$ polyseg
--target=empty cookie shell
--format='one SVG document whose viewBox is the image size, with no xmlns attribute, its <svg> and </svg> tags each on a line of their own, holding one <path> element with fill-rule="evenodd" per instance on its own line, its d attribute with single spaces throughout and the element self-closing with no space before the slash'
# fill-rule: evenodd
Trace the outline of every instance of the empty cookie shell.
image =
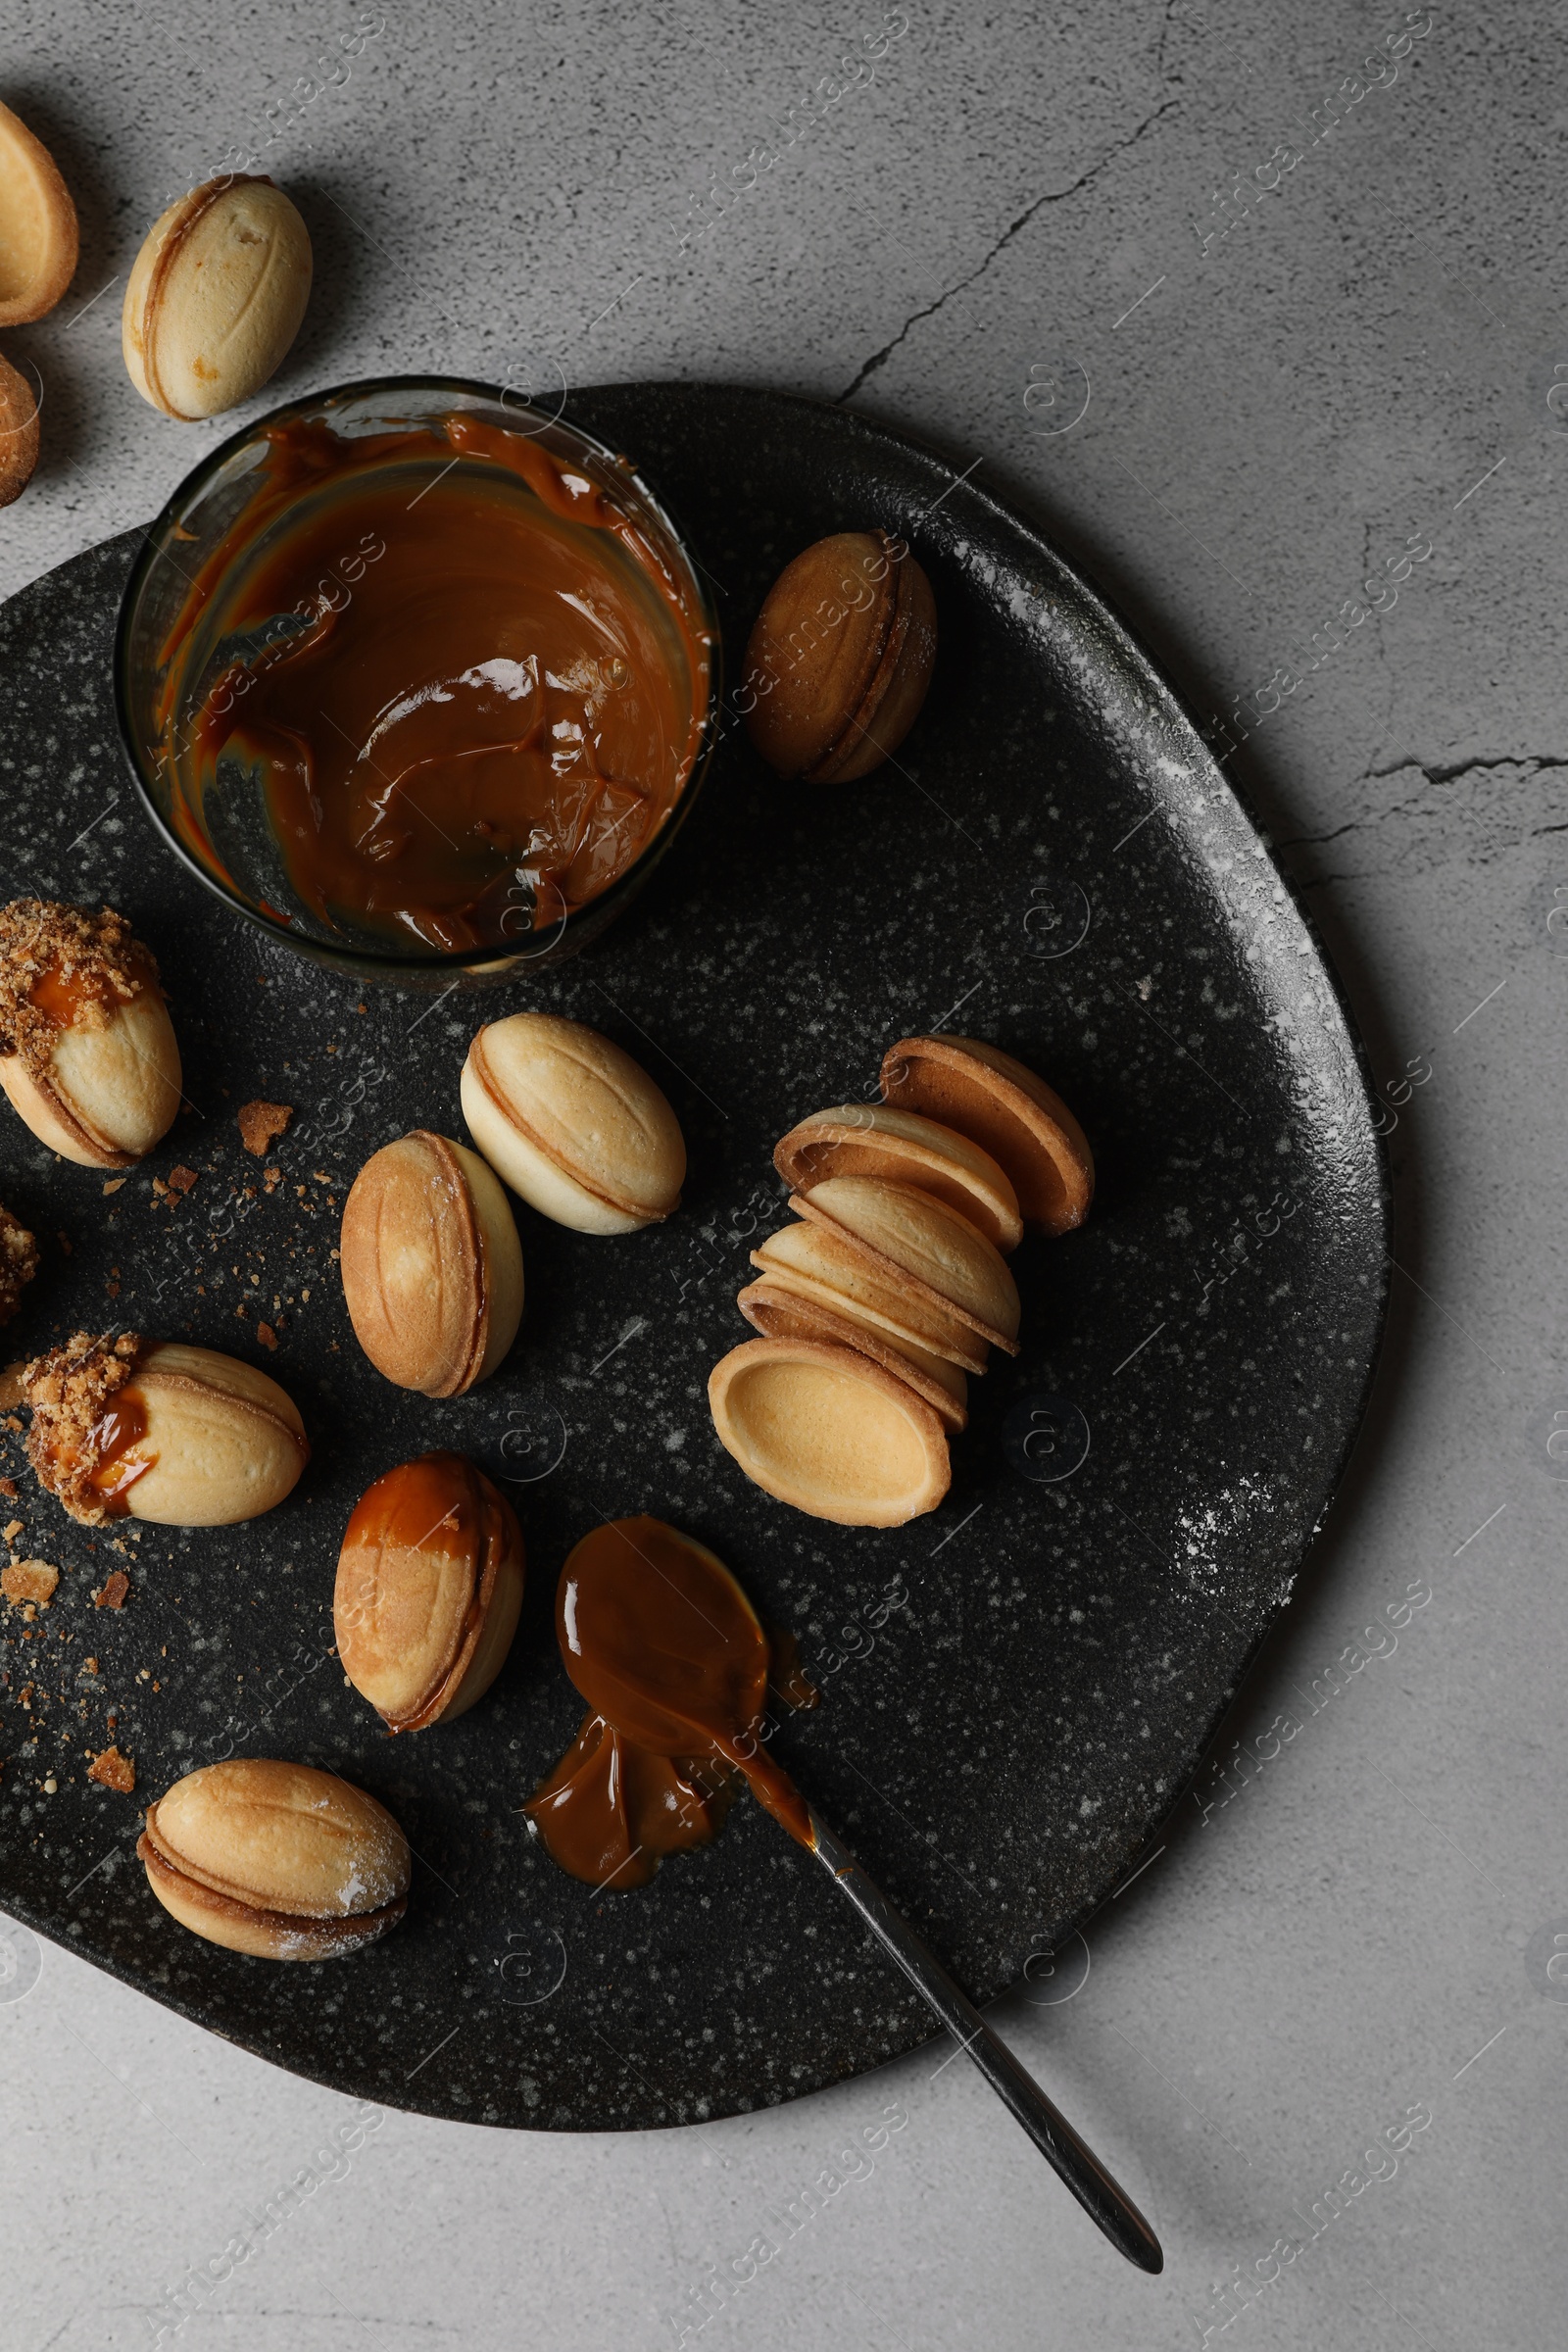
<svg viewBox="0 0 1568 2352">
<path fill-rule="evenodd" d="M 180 1057 L 153 958 L 121 914 L 52 902 L 20 899 L 0 909 L 0 1086 L 37 1140 L 76 1164 L 106 1168 L 127 1167 L 151 1151 L 172 1122 L 182 1099 Z"/>
<path fill-rule="evenodd" d="M 963 1371 L 909 1341 L 896 1342 L 891 1335 L 854 1314 L 847 1301 L 840 1307 L 827 1307 L 766 1277 L 741 1290 L 736 1301 L 741 1311 L 762 1336 L 787 1340 L 808 1340 L 855 1348 L 910 1387 L 936 1412 L 946 1431 L 956 1435 L 967 1425 L 967 1385 Z"/>
<path fill-rule="evenodd" d="M 146 1346 L 134 1332 L 113 1337 L 78 1333 L 24 1368 L 23 1397 L 33 1413 L 26 1450 L 40 1481 L 74 1518 L 89 1526 L 125 1515 L 158 1524 L 187 1527 L 230 1525 L 259 1516 L 291 1494 L 311 1454 L 302 1420 L 292 1398 L 261 1369 L 212 1350 L 177 1343 Z"/>
<path fill-rule="evenodd" d="M 410 1851 L 403 1831 L 389 1812 L 364 1790 L 323 1770 L 271 1759 L 231 1759 L 194 1770 L 150 1807 L 136 1849 L 154 1894 L 174 1919 L 201 1937 L 235 1951 L 277 1960 L 312 1961 L 344 1955 L 378 1937 L 405 1915 L 411 1877 Z"/>
<path fill-rule="evenodd" d="M 520 1012 L 481 1029 L 470 1047 L 460 1086 L 464 1114 L 474 1142 L 509 1186 L 542 1214 L 569 1228 L 598 1236 L 626 1233 L 667 1217 L 678 1207 L 686 1170 L 685 1145 L 674 1112 L 657 1085 L 623 1050 L 589 1027 L 553 1015 Z"/>
<path fill-rule="evenodd" d="M 843 1176 L 828 1179 L 791 1200 L 790 1205 L 810 1222 L 824 1224 L 865 1256 L 882 1275 L 943 1306 L 987 1342 L 1016 1354 L 1021 1302 L 1012 1276 L 1000 1253 L 965 1216 L 924 1193 L 870 1177 Z"/>
<path fill-rule="evenodd" d="M 897 1344 L 915 1346 L 969 1373 L 984 1373 L 988 1354 L 987 1343 L 947 1305 L 925 1290 L 883 1268 L 862 1248 L 826 1223 L 802 1221 L 782 1227 L 751 1253 L 751 1261 L 765 1277 L 796 1295 L 831 1310 L 848 1313 L 887 1333 Z"/>
<path fill-rule="evenodd" d="M 349 1679 L 395 1732 L 416 1730 L 462 1715 L 484 1693 L 504 1662 L 515 1632 L 524 1587 L 524 1543 L 514 1512 L 487 1476 L 460 1453 L 436 1451 L 400 1465 L 373 1482 L 351 1514 L 339 1555 L 332 1610 L 339 1656 Z"/>
<path fill-rule="evenodd" d="M 855 1103 L 822 1110 L 800 1122 L 775 1148 L 776 1170 L 793 1191 L 801 1193 L 833 1176 L 869 1176 L 925 1191 L 967 1217 L 999 1250 L 1011 1250 L 1022 1238 L 1023 1226 L 1013 1186 L 1000 1165 L 971 1139 L 921 1115 L 883 1104 Z"/>
<path fill-rule="evenodd" d="M 360 1345 L 376 1368 L 400 1387 L 437 1397 L 460 1394 L 492 1373 L 513 1345 L 523 1311 L 523 1264 L 512 1211 L 495 1174 L 475 1152 L 428 1131 L 416 1130 L 374 1152 L 356 1178 L 345 1204 L 341 1232 L 341 1273 L 349 1314 Z"/>
<path fill-rule="evenodd" d="M 65 294 L 77 264 L 78 226 L 74 201 L 49 151 L 12 111 L 0 103 L 0 328 L 29 322 L 45 316 Z"/>
<path fill-rule="evenodd" d="M 896 1527 L 936 1508 L 949 1489 L 951 1474 L 947 1440 L 936 1412 L 904 1382 L 855 1349 L 808 1341 L 760 1338 L 731 1350 L 713 1369 L 709 1382 L 710 1406 L 719 1440 L 749 1478 L 779 1500 L 818 1518 L 852 1526 Z"/>
<path fill-rule="evenodd" d="M 1007 1172 L 1026 1226 L 1050 1235 L 1063 1234 L 1082 1224 L 1094 1196 L 1094 1158 L 1082 1128 L 1060 1098 L 1027 1066 L 996 1047 L 962 1037 L 906 1037 L 890 1048 L 882 1064 L 882 1092 L 888 1102 L 925 1115 L 969 1136 Z"/>
</svg>

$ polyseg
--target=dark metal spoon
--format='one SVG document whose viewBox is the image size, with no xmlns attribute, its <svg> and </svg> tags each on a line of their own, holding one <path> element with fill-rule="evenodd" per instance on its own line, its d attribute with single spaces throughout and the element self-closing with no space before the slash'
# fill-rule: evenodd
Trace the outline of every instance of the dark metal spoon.
<svg viewBox="0 0 1568 2352">
<path fill-rule="evenodd" d="M 989 2082 L 1106 2237 L 1131 2262 L 1151 2275 L 1163 2271 L 1163 2254 L 1158 2239 L 1140 2211 L 819 1815 L 808 1806 L 813 1851 L 868 1927 Z"/>
</svg>

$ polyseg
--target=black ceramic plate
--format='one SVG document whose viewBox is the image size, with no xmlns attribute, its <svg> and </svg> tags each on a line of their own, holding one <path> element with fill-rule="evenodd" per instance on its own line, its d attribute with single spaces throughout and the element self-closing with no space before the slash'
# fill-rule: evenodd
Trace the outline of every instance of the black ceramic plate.
<svg viewBox="0 0 1568 2352">
<path fill-rule="evenodd" d="M 0 1105 L 0 1193 L 44 1243 L 14 1352 L 111 1322 L 227 1348 L 265 1366 L 297 1396 L 317 1450 L 297 1495 L 250 1527 L 93 1542 L 31 1485 L 13 1427 L 0 1429 L 27 1551 L 64 1569 L 53 1606 L 0 1630 L 0 1903 L 155 1998 L 302 2075 L 391 2104 L 499 2125 L 596 2129 L 671 2124 L 773 2103 L 870 2067 L 930 2034 L 930 2019 L 808 1860 L 748 1801 L 711 1849 L 671 1861 L 647 1891 L 593 1893 L 534 1849 L 517 1809 L 579 1720 L 552 1637 L 553 1590 L 568 1545 L 602 1515 L 654 1511 L 709 1541 L 802 1645 L 824 1699 L 778 1730 L 777 1751 L 974 1995 L 989 1998 L 1096 1908 L 1172 1808 L 1301 1563 L 1357 1428 L 1384 1309 L 1385 1195 L 1356 1044 L 1320 951 L 1243 808 L 1158 675 L 1098 598 L 1035 530 L 923 450 L 838 409 L 730 388 L 629 385 L 577 396 L 571 415 L 635 459 L 683 519 L 718 588 L 732 678 L 762 593 L 788 557 L 829 530 L 876 523 L 906 532 L 934 584 L 942 640 L 931 697 L 894 765 L 853 788 L 781 788 L 732 730 L 686 833 L 632 913 L 574 963 L 488 999 L 359 992 L 242 930 L 151 838 L 121 763 L 110 698 L 110 636 L 136 533 L 82 555 L 0 611 L 0 854 L 5 891 L 115 903 L 156 949 L 172 995 L 193 1108 L 122 1187 L 52 1159 Z M 869 1093 L 889 1042 L 942 1025 L 1001 1043 L 1051 1077 L 1094 1140 L 1101 1191 L 1079 1234 L 1018 1251 L 1025 1350 L 979 1381 L 943 1509 L 897 1533 L 843 1531 L 794 1514 L 746 1485 L 710 1432 L 706 1374 L 748 1331 L 733 1304 L 754 1236 L 781 1220 L 771 1145 L 804 1112 Z M 458 1072 L 475 1023 L 525 1004 L 583 1017 L 625 1045 L 668 1090 L 691 1148 L 686 1205 L 668 1226 L 619 1241 L 578 1238 L 520 1211 L 529 1298 L 521 1339 L 502 1373 L 468 1397 L 428 1403 L 382 1383 L 355 1348 L 331 1257 L 343 1193 L 368 1152 L 416 1123 L 461 1135 Z M 234 1752 L 294 1756 L 342 1771 L 392 1806 L 419 1856 L 407 1923 L 353 1960 L 310 1968 L 251 1961 L 197 1942 L 157 1908 L 132 1854 L 138 1806 L 193 1766 Z M 339 1531 L 362 1488 L 392 1462 L 434 1445 L 466 1447 L 515 1484 L 531 1573 L 517 1643 L 495 1690 L 458 1725 L 390 1741 L 328 1653 Z M 255 1095 L 297 1106 L 274 1190 L 240 1147 L 233 1114 Z M 85 1781 L 109 1712 L 138 1777 L 134 1798 Z M 131 1593 L 118 1614 L 91 1595 L 122 1565 Z M 199 1182 L 172 1205 L 157 1184 L 181 1162 Z"/>
</svg>

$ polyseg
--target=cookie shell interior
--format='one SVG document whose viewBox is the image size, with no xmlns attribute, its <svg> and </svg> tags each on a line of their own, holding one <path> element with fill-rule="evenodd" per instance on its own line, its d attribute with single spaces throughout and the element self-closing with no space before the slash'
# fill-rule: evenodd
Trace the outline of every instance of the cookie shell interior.
<svg viewBox="0 0 1568 2352">
<path fill-rule="evenodd" d="M 896 1527 L 938 1507 L 951 1478 L 946 1436 L 934 1411 L 904 1383 L 853 1349 L 811 1342 L 757 1339 L 733 1350 L 714 1367 L 709 1382 L 710 1407 L 718 1438 L 749 1478 L 778 1499 L 816 1517 L 851 1526 Z"/>
</svg>

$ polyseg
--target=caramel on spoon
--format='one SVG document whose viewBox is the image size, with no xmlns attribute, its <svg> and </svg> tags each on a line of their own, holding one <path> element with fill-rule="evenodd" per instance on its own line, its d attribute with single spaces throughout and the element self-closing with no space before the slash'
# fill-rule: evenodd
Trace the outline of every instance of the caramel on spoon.
<svg viewBox="0 0 1568 2352">
<path fill-rule="evenodd" d="M 565 1561 L 558 1593 L 558 1632 L 566 1672 L 592 1710 L 575 1743 L 527 1807 L 530 1821 L 557 1861 L 577 1876 L 624 1886 L 651 1877 L 658 1855 L 713 1836 L 717 1822 L 696 1821 L 676 1790 L 712 1802 L 702 1765 L 730 1767 L 790 1835 L 828 1869 L 835 1883 L 1111 2242 L 1146 2273 L 1163 2269 L 1163 2251 L 1142 2214 L 761 1744 L 771 1649 L 761 1623 L 730 1571 L 705 1546 L 657 1519 L 642 1516 L 605 1524 L 579 1543 Z M 621 1859 L 601 1879 L 592 1864 L 618 1851 Z"/>
</svg>

